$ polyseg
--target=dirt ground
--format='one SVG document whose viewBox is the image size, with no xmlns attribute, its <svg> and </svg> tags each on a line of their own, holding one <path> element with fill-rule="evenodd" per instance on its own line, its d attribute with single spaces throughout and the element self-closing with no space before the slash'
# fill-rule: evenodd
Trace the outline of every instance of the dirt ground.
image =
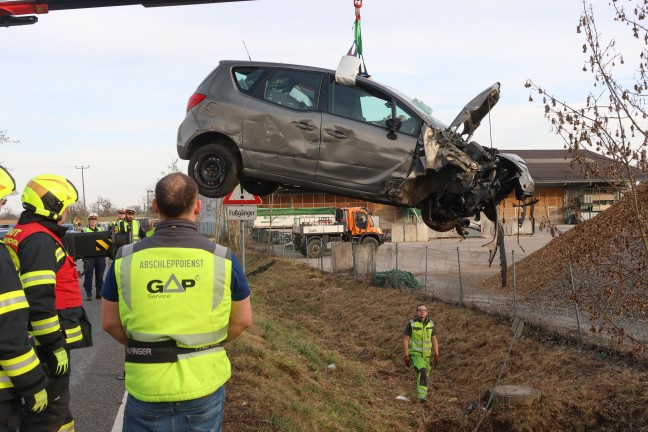
<svg viewBox="0 0 648 432">
<path fill-rule="evenodd" d="M 233 376 L 229 384 L 223 431 L 472 431 L 485 413 L 479 431 L 648 431 L 648 368 L 631 357 L 592 347 L 581 352 L 578 347 L 554 334 L 527 325 L 506 356 L 512 341 L 511 321 L 471 310 L 429 301 L 412 292 L 374 287 L 354 282 L 351 278 L 327 275 L 302 263 L 259 255 L 248 255 L 247 271 L 251 286 L 255 322 L 251 329 L 227 348 L 233 365 Z M 431 373 L 432 382 L 427 406 L 396 399 L 398 395 L 415 400 L 414 373 L 402 364 L 402 336 L 404 327 L 419 302 L 426 302 L 437 328 L 442 362 Z M 505 360 L 506 364 L 499 385 L 528 385 L 540 391 L 542 397 L 530 406 L 490 405 L 488 411 L 467 409 L 475 400 L 481 407 L 487 404 L 489 390 L 496 382 Z"/>
</svg>

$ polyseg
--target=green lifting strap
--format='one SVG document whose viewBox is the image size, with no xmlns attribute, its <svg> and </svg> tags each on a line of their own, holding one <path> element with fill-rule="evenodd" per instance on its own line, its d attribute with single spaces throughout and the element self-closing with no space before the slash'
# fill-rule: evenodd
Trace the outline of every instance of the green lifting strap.
<svg viewBox="0 0 648 432">
<path fill-rule="evenodd" d="M 347 54 L 347 55 L 354 56 L 358 57 L 361 61 L 360 70 L 358 75 L 367 78 L 371 77 L 370 76 L 367 71 L 363 55 L 363 46 L 361 30 L 361 20 L 360 9 L 362 6 L 362 1 L 354 0 L 355 14 L 356 17 L 354 25 L 354 40 L 352 45 Z"/>
</svg>

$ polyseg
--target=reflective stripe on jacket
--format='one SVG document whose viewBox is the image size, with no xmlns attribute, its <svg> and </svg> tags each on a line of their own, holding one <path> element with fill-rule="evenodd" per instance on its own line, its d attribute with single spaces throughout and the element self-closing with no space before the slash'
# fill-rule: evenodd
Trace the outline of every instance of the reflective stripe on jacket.
<svg viewBox="0 0 648 432">
<path fill-rule="evenodd" d="M 432 342 L 431 340 L 434 327 L 434 323 L 430 320 L 424 323 L 417 320 L 410 320 L 411 330 L 412 330 L 409 341 L 408 352 L 410 354 L 418 354 L 425 358 L 429 358 L 432 351 Z"/>
<path fill-rule="evenodd" d="M 140 224 L 138 220 L 134 219 L 130 223 L 125 220 L 121 221 L 118 225 L 118 231 L 123 232 L 131 232 L 131 242 L 134 243 L 140 240 Z"/>
<path fill-rule="evenodd" d="M 47 315 L 35 319 L 30 308 L 30 334 L 36 337 L 35 344 L 47 346 L 50 351 L 66 344 L 76 343 L 71 348 L 87 346 L 83 340 L 80 322 L 78 318 L 82 316 L 82 297 L 78 280 L 79 276 L 76 267 L 76 263 L 72 257 L 67 254 L 58 236 L 37 221 L 25 224 L 18 224 L 8 233 L 6 243 L 12 253 L 12 258 L 16 261 L 20 260 L 19 252 L 21 243 L 35 233 L 44 233 L 50 236 L 57 245 L 55 256 L 56 262 L 61 264 L 58 270 L 40 270 L 19 274 L 24 289 L 32 296 L 40 296 L 40 285 L 54 285 L 55 301 L 55 310 L 47 311 Z M 62 330 L 65 341 L 59 340 L 58 332 Z M 71 317 L 62 322 L 58 319 L 64 315 Z"/>
<path fill-rule="evenodd" d="M 117 256 L 114 265 L 118 291 L 120 319 L 129 340 L 129 349 L 134 352 L 142 349 L 135 346 L 173 341 L 181 348 L 198 348 L 198 350 L 177 355 L 177 361 L 167 362 L 135 362 L 127 361 L 125 365 L 127 391 L 136 399 L 147 402 L 171 402 L 195 399 L 213 393 L 227 381 L 232 373 L 230 363 L 223 348 L 216 345 L 226 339 L 231 307 L 231 274 L 232 264 L 229 250 L 217 244 L 212 252 L 201 248 L 184 247 L 180 248 L 146 247 L 146 242 L 123 246 Z"/>
<path fill-rule="evenodd" d="M 32 395 L 44 388 L 47 384 L 47 379 L 28 337 L 27 328 L 29 317 L 29 306 L 16 269 L 7 249 L 0 240 L 0 401 L 4 401 Z"/>
</svg>

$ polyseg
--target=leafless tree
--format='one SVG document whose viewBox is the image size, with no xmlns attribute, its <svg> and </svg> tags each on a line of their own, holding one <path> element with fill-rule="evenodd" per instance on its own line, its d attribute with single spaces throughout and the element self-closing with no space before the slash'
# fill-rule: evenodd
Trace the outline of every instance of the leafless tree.
<svg viewBox="0 0 648 432">
<path fill-rule="evenodd" d="M 100 213 L 103 216 L 109 216 L 116 212 L 113 210 L 113 205 L 110 199 L 102 197 L 103 196 L 98 196 L 97 201 L 98 204 L 101 210 Z"/>
<path fill-rule="evenodd" d="M 624 58 L 630 58 L 617 51 L 616 41 L 612 38 L 605 40 L 598 30 L 592 6 L 585 0 L 582 13 L 576 28 L 577 33 L 583 34 L 585 39 L 582 50 L 586 58 L 582 69 L 593 76 L 592 86 L 582 107 L 570 105 L 530 80 L 524 85 L 540 95 L 544 104 L 545 116 L 551 124 L 552 131 L 561 136 L 572 158 L 572 166 L 579 166 L 585 178 L 594 177 L 609 182 L 612 187 L 624 194 L 628 194 L 633 201 L 634 215 L 633 222 L 641 236 L 644 252 L 648 256 L 648 223 L 642 215 L 636 189 L 637 182 L 648 174 L 648 108 L 645 101 L 648 91 L 648 29 L 644 22 L 648 9 L 648 0 L 626 0 L 627 7 L 621 5 L 622 0 L 611 0 L 610 5 L 614 11 L 615 21 L 626 26 L 635 42 L 635 52 L 627 45 L 623 46 L 631 54 L 637 56 L 638 64 L 633 79 L 628 81 L 620 71 L 628 70 Z M 594 151 L 612 160 L 610 164 L 592 157 L 590 151 Z"/>
<path fill-rule="evenodd" d="M 589 0 L 583 0 L 583 8 L 576 30 L 585 39 L 581 49 L 585 57 L 582 71 L 592 76 L 592 85 L 581 105 L 570 104 L 528 79 L 525 85 L 530 91 L 529 100 L 533 101 L 534 93 L 542 98 L 545 116 L 550 123 L 552 131 L 561 137 L 572 158 L 572 167 L 579 167 L 585 178 L 595 178 L 608 182 L 612 188 L 624 195 L 631 203 L 627 221 L 632 227 L 632 234 L 640 240 L 632 259 L 620 258 L 613 253 L 601 255 L 595 260 L 580 264 L 593 278 L 581 288 L 579 296 L 588 309 L 591 318 L 604 323 L 606 330 L 617 336 L 619 341 L 631 340 L 617 320 L 621 316 L 645 319 L 648 304 L 644 299 L 648 278 L 646 271 L 648 264 L 648 221 L 645 194 L 643 200 L 638 192 L 638 182 L 648 176 L 648 108 L 646 99 L 648 95 L 648 25 L 645 21 L 648 14 L 648 0 L 610 0 L 609 5 L 614 17 L 614 24 L 623 29 L 616 35 L 617 39 L 626 37 L 630 40 L 617 44 L 606 24 L 605 35 L 600 31 L 595 19 L 594 10 Z M 617 303 L 625 305 L 619 314 L 611 313 L 611 305 Z M 611 231 L 621 227 L 609 227 Z M 625 247 L 633 247 L 629 242 Z"/>
<path fill-rule="evenodd" d="M 172 173 L 180 171 L 179 170 L 178 165 L 179 159 L 177 158 L 171 162 L 167 165 L 165 170 L 161 171 L 161 175 L 160 178 Z"/>
<path fill-rule="evenodd" d="M 11 143 L 12 143 L 16 144 L 20 142 L 18 140 L 14 140 L 9 137 L 6 130 L 1 130 L 0 128 L 0 144 Z"/>
</svg>

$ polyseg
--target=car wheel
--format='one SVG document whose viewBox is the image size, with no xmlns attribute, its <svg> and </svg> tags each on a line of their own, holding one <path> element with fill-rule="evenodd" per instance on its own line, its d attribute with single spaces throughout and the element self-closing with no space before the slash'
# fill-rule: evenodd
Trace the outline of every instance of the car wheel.
<svg viewBox="0 0 648 432">
<path fill-rule="evenodd" d="M 206 197 L 213 198 L 220 198 L 225 196 L 234 190 L 239 181 L 240 164 L 238 159 L 229 148 L 221 144 L 212 143 L 200 147 L 191 157 L 188 169 L 189 176 L 197 183 L 200 194 Z"/>
<path fill-rule="evenodd" d="M 240 180 L 241 185 L 243 189 L 252 194 L 260 196 L 264 196 L 269 195 L 273 193 L 278 189 L 279 185 L 273 182 L 268 182 L 260 180 L 249 178 L 245 178 Z"/>
<path fill-rule="evenodd" d="M 446 232 L 451 230 L 456 227 L 456 222 L 454 219 L 450 219 L 440 216 L 433 214 L 430 207 L 430 201 L 428 198 L 420 207 L 422 219 L 425 224 L 430 228 L 436 231 L 441 232 Z"/>
<path fill-rule="evenodd" d="M 377 251 L 379 244 L 378 240 L 377 240 L 373 237 L 366 237 L 362 239 L 361 244 L 365 245 L 369 245 L 372 246 L 374 251 Z"/>
<path fill-rule="evenodd" d="M 323 244 L 320 238 L 313 238 L 308 241 L 307 252 L 307 257 L 312 258 L 318 258 L 322 255 L 323 249 Z"/>
</svg>

